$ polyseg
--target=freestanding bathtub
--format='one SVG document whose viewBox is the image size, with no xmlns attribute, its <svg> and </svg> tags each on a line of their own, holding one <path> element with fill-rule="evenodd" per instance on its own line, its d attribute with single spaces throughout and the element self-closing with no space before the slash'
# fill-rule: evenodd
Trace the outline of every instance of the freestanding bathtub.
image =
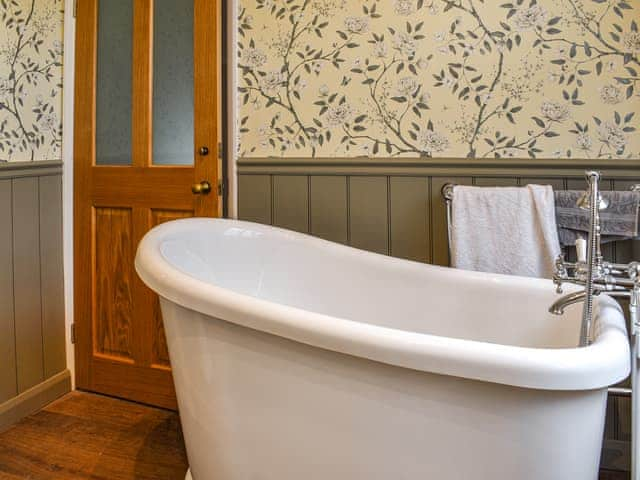
<svg viewBox="0 0 640 480">
<path fill-rule="evenodd" d="M 140 244 L 135 262 L 139 275 L 160 297 L 183 428 L 192 477 L 196 480 L 596 480 L 602 440 L 607 387 L 625 378 L 629 370 L 629 349 L 621 307 L 606 296 L 597 301 L 593 344 L 577 349 L 581 309 L 577 305 L 560 318 L 546 312 L 556 297 L 550 281 L 465 272 L 385 257 L 276 228 L 231 220 L 193 219 L 167 223 L 152 230 Z"/>
</svg>

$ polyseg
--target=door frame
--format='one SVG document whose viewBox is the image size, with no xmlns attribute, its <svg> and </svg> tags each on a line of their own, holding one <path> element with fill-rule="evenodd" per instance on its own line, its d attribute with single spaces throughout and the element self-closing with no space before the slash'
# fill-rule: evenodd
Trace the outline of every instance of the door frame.
<svg viewBox="0 0 640 480">
<path fill-rule="evenodd" d="M 83 251 L 79 246 L 91 244 L 90 232 L 79 227 L 93 221 L 85 202 L 89 196 L 87 181 L 95 170 L 95 151 L 97 55 L 98 0 L 66 0 L 67 4 L 75 4 L 75 32 L 73 45 L 75 49 L 74 64 L 67 70 L 72 78 L 70 89 L 74 91 L 70 101 L 73 112 L 71 148 L 67 150 L 69 167 L 66 171 L 69 194 L 67 198 L 73 202 L 73 216 L 66 225 L 72 235 L 67 252 L 69 273 L 67 308 L 73 311 L 73 322 L 69 326 L 71 340 L 74 344 L 75 381 L 78 388 L 91 389 L 89 362 L 94 350 L 93 315 L 94 282 L 90 265 L 94 262 L 93 251 Z M 210 135 L 202 133 L 203 129 L 195 128 L 194 147 L 208 144 L 211 158 L 218 159 L 213 179 L 207 166 L 194 159 L 195 179 L 211 178 L 214 190 L 211 195 L 197 197 L 194 207 L 196 213 L 213 208 L 221 216 L 224 197 L 216 195 L 216 185 L 221 177 L 221 146 L 223 137 L 221 99 L 223 53 L 222 46 L 224 40 L 221 34 L 221 0 L 194 0 L 194 45 L 215 45 L 215 55 L 204 55 L 194 62 L 195 98 L 200 99 L 194 106 L 195 123 L 207 124 L 206 130 Z M 132 35 L 134 58 L 138 56 L 143 59 L 133 70 L 132 88 L 147 88 L 148 95 L 137 96 L 132 106 L 133 138 L 141 130 L 150 138 L 152 115 L 152 89 L 144 85 L 152 80 L 153 52 L 143 49 L 145 41 L 153 41 L 153 0 L 133 0 L 134 24 Z M 132 142 L 132 170 L 152 163 L 152 146 L 150 142 Z M 151 375 L 147 373 L 134 374 L 135 380 L 150 383 L 165 381 L 170 372 L 159 370 Z M 176 408 L 172 387 L 159 402 L 160 406 Z M 198 28 L 198 24 L 212 18 L 216 19 L 215 28 Z M 80 65 L 77 58 L 92 58 L 90 65 Z M 149 16 L 136 15 L 135 10 L 152 11 Z M 102 173 L 113 173 L 119 167 L 106 167 Z M 215 79 L 216 88 L 210 88 L 207 79 Z M 114 384 L 118 382 L 118 378 L 108 378 L 107 383 Z M 85 280 L 90 279 L 91 286 L 82 285 Z M 131 397 L 123 385 L 123 395 Z M 135 399 L 145 402 L 145 395 Z"/>
<path fill-rule="evenodd" d="M 63 253 L 65 320 L 65 342 L 67 367 L 71 374 L 71 389 L 75 390 L 75 357 L 74 334 L 74 217 L 73 213 L 74 195 L 74 170 L 73 166 L 74 152 L 74 126 L 75 68 L 75 0 L 65 0 L 64 6 L 63 53 L 63 142 L 62 147 L 63 169 Z"/>
</svg>

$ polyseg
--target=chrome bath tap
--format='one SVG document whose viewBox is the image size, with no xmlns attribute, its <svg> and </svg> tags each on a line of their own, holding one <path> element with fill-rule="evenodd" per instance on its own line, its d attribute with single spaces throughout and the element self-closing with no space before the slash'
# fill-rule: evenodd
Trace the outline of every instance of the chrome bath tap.
<svg viewBox="0 0 640 480">
<path fill-rule="evenodd" d="M 579 291 L 564 296 L 559 299 L 549 308 L 549 312 L 558 315 L 563 315 L 566 307 L 580 302 L 584 302 L 586 295 L 586 291 Z"/>
<path fill-rule="evenodd" d="M 578 200 L 578 206 L 589 211 L 590 223 L 588 240 L 579 240 L 576 244 L 578 258 L 576 262 L 567 262 L 562 254 L 556 261 L 556 271 L 553 277 L 558 293 L 562 293 L 562 287 L 564 283 L 568 283 L 583 286 L 583 291 L 571 293 L 559 299 L 550 307 L 549 311 L 554 314 L 560 315 L 564 313 L 565 307 L 583 301 L 583 312 L 580 336 L 580 345 L 585 346 L 589 344 L 593 317 L 593 306 L 594 298 L 602 293 L 606 293 L 611 296 L 632 298 L 635 290 L 640 290 L 640 276 L 637 272 L 639 263 L 635 262 L 628 264 L 617 264 L 604 261 L 601 249 L 601 236 L 600 211 L 609 207 L 607 200 L 602 197 L 599 187 L 601 176 L 599 172 L 587 171 L 586 176 L 589 187 L 588 191 Z M 632 328 L 640 327 L 632 324 Z"/>
</svg>

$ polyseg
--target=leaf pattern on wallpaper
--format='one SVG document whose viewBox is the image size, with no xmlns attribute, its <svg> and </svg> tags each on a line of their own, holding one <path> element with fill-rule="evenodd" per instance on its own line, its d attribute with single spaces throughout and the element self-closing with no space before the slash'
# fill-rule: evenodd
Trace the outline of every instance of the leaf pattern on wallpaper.
<svg viewBox="0 0 640 480">
<path fill-rule="evenodd" d="M 62 38 L 63 0 L 0 0 L 0 161 L 19 161 L 52 160 L 61 158 L 62 130 L 61 118 L 62 100 Z"/>
<path fill-rule="evenodd" d="M 238 14 L 239 41 L 238 50 L 240 120 L 240 156 L 371 156 L 499 158 L 518 157 L 638 158 L 640 143 L 635 126 L 640 105 L 640 42 L 638 6 L 627 0 L 441 0 L 242 0 Z"/>
</svg>

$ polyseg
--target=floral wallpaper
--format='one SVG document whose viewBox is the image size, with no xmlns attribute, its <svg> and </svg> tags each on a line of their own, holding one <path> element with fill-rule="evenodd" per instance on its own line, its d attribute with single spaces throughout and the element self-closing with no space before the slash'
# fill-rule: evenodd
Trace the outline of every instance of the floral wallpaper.
<svg viewBox="0 0 640 480">
<path fill-rule="evenodd" d="M 61 158 L 62 130 L 61 116 L 62 108 L 62 78 L 63 0 L 0 0 L 0 162 L 15 161 L 55 160 Z"/>
<path fill-rule="evenodd" d="M 571 157 L 596 159 L 639 158 L 640 136 L 636 129 L 640 107 L 640 4 L 631 0 L 242 0 L 238 14 L 239 48 L 240 156 L 253 157 L 283 156 L 351 157 L 355 156 L 469 158 L 540 157 Z"/>
</svg>

